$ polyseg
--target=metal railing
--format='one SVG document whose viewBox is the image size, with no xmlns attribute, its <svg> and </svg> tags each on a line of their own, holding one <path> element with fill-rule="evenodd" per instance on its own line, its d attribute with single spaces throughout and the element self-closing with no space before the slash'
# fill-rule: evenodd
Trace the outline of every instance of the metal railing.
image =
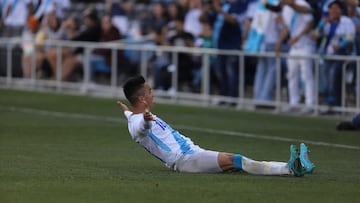
<svg viewBox="0 0 360 203">
<path fill-rule="evenodd" d="M 179 91 L 178 86 L 178 70 L 174 71 L 171 79 L 172 83 L 172 87 L 175 91 L 171 94 L 161 91 L 155 91 L 155 94 L 159 97 L 160 101 L 207 106 L 215 105 L 216 101 L 222 100 L 236 103 L 236 109 L 254 109 L 255 104 L 251 94 L 246 94 L 245 77 L 245 64 L 244 62 L 246 57 L 276 57 L 276 83 L 274 100 L 265 104 L 274 107 L 276 113 L 281 112 L 281 108 L 289 104 L 282 94 L 281 71 L 281 59 L 288 58 L 309 58 L 314 60 L 315 91 L 317 94 L 315 108 L 315 115 L 318 115 L 320 111 L 329 108 L 321 103 L 319 94 L 320 68 L 321 61 L 326 60 L 341 60 L 345 61 L 343 69 L 345 71 L 347 64 L 351 62 L 356 63 L 356 89 L 355 100 L 352 105 L 347 105 L 346 98 L 345 80 L 343 80 L 342 89 L 342 105 L 339 107 L 334 107 L 334 110 L 345 113 L 358 113 L 360 110 L 360 57 L 356 56 L 322 56 L 315 54 L 304 56 L 291 56 L 285 52 L 278 55 L 274 53 L 259 53 L 253 54 L 232 50 L 224 50 L 166 46 L 156 46 L 152 44 L 145 43 L 148 39 L 143 39 L 134 43 L 127 41 L 103 42 L 85 42 L 63 41 L 45 41 L 46 45 L 56 46 L 57 54 L 57 71 L 56 80 L 45 80 L 36 78 L 35 62 L 35 52 L 33 55 L 32 74 L 30 79 L 16 78 L 12 76 L 12 51 L 15 46 L 21 45 L 21 39 L 17 38 L 0 38 L 0 47 L 6 48 L 6 77 L 0 76 L 0 85 L 13 88 L 25 88 L 34 90 L 50 88 L 58 92 L 69 92 L 99 95 L 124 98 L 122 90 L 118 84 L 117 61 L 117 50 L 129 50 L 139 52 L 139 58 L 140 74 L 144 76 L 148 76 L 148 56 L 155 51 L 159 51 L 171 53 L 172 64 L 178 64 L 178 53 L 188 53 L 202 55 L 202 67 L 201 71 L 202 79 L 200 93 L 184 92 Z M 210 93 L 211 80 L 210 79 L 210 55 L 236 55 L 239 59 L 239 96 L 236 98 L 223 96 Z M 83 81 L 79 83 L 61 81 L 61 74 L 62 62 L 61 47 L 69 47 L 73 48 L 80 47 L 84 48 L 83 75 Z M 88 88 L 91 83 L 90 58 L 93 50 L 99 48 L 110 49 L 112 54 L 112 60 L 110 81 L 110 85 L 97 85 L 96 89 Z"/>
</svg>

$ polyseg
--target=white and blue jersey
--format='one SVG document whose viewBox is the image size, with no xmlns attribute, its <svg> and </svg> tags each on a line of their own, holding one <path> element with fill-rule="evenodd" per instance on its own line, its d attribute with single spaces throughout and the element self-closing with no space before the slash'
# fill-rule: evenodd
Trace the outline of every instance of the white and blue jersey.
<svg viewBox="0 0 360 203">
<path fill-rule="evenodd" d="M 191 155 L 199 151 L 205 151 L 196 145 L 188 138 L 184 136 L 174 129 L 164 121 L 154 115 L 155 121 L 145 121 L 142 114 L 134 114 L 129 111 L 125 111 L 124 113 L 128 120 L 128 129 L 133 140 L 138 143 L 142 146 L 150 153 L 165 163 L 166 166 L 170 168 L 174 168 L 177 160 L 185 155 Z"/>
</svg>

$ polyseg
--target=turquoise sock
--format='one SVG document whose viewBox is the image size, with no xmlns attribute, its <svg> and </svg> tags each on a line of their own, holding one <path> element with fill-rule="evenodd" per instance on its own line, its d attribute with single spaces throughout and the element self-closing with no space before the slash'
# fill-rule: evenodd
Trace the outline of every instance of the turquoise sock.
<svg viewBox="0 0 360 203">
<path fill-rule="evenodd" d="M 233 162 L 234 168 L 238 170 L 242 170 L 243 169 L 242 166 L 242 155 L 238 154 L 234 154 L 233 157 Z"/>
</svg>

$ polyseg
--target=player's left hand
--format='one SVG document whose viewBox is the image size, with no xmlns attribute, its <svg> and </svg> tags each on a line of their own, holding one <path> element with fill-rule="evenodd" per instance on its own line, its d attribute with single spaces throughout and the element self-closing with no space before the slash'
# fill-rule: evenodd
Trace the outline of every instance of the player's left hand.
<svg viewBox="0 0 360 203">
<path fill-rule="evenodd" d="M 124 111 L 128 111 L 129 109 L 123 102 L 119 101 L 117 101 L 117 105 Z"/>
</svg>

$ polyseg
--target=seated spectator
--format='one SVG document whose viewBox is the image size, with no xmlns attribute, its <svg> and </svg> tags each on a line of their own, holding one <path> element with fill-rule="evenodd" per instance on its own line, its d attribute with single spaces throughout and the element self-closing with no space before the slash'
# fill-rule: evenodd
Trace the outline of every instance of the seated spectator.
<svg viewBox="0 0 360 203">
<path fill-rule="evenodd" d="M 165 52 L 160 50 L 156 50 L 155 53 L 150 61 L 149 67 L 153 77 L 154 85 L 153 84 L 154 89 L 159 90 L 163 90 L 168 91 L 171 87 L 171 75 L 173 71 L 171 68 L 171 55 L 169 52 Z M 156 46 L 168 46 L 169 44 L 167 37 L 167 29 L 168 28 L 164 27 L 163 28 L 157 31 L 154 38 Z"/>
<path fill-rule="evenodd" d="M 177 18 L 180 14 L 179 15 L 178 5 L 175 3 L 170 3 L 167 7 L 167 38 L 169 39 L 175 35 L 176 33 L 175 22 Z"/>
<path fill-rule="evenodd" d="M 112 53 L 111 49 L 96 49 L 90 59 L 92 72 L 93 74 L 97 72 L 108 74 L 111 72 L 112 60 Z M 108 15 L 106 15 L 102 17 L 101 26 L 102 30 L 100 40 L 98 41 L 103 42 L 108 42 L 122 39 L 123 37 L 120 33 L 119 31 L 112 23 L 111 17 Z M 118 62 L 119 60 L 123 60 L 122 53 L 121 51 L 118 51 L 117 58 Z"/>
<path fill-rule="evenodd" d="M 84 21 L 85 29 L 78 34 L 78 35 L 71 39 L 73 41 L 87 41 L 94 42 L 99 41 L 101 33 L 101 28 L 96 10 L 90 10 L 88 9 L 84 11 Z M 61 76 L 61 80 L 69 80 L 72 74 L 75 70 L 78 67 L 82 64 L 82 60 L 83 48 L 71 49 L 64 47 L 62 50 L 62 63 Z M 46 58 L 56 78 L 57 68 L 57 54 L 56 50 L 47 52 Z"/>
<path fill-rule="evenodd" d="M 127 16 L 126 11 L 124 6 L 128 4 L 131 4 L 131 1 L 127 0 L 106 0 L 106 11 L 110 16 L 112 20 L 112 24 L 118 29 L 118 31 L 124 35 L 127 33 L 128 33 L 129 23 L 129 19 Z"/>
<path fill-rule="evenodd" d="M 29 53 L 26 51 L 23 52 L 22 66 L 23 70 L 23 77 L 27 78 L 31 77 L 32 73 L 32 65 L 34 59 L 35 61 L 35 65 L 37 76 L 37 77 L 41 78 L 45 77 L 44 76 L 42 72 L 41 67 L 44 58 L 44 54 L 50 47 L 44 43 L 47 40 L 52 40 L 61 39 L 60 28 L 61 21 L 52 13 L 50 13 L 46 15 L 46 21 L 45 19 L 46 24 L 42 25 L 40 29 L 36 34 L 35 39 L 35 44 L 34 49 L 33 51 Z M 35 55 L 33 55 L 33 52 L 35 52 Z M 32 58 L 35 56 L 35 59 Z"/>
<path fill-rule="evenodd" d="M 141 25 L 141 33 L 144 35 L 153 34 L 167 24 L 167 20 L 165 14 L 165 9 L 163 4 L 159 2 L 152 5 L 151 10 L 150 16 L 142 20 Z"/>
<path fill-rule="evenodd" d="M 179 87 L 180 87 L 180 90 L 192 90 L 193 70 L 200 67 L 200 65 L 193 54 L 185 53 L 178 53 L 178 64 L 175 64 L 177 70 Z M 195 41 L 194 36 L 190 33 L 186 32 L 184 29 L 184 20 L 181 16 L 176 20 L 175 24 L 176 28 L 176 35 L 169 39 L 170 45 L 180 47 L 194 47 L 195 45 Z"/>
<path fill-rule="evenodd" d="M 79 20 L 74 16 L 69 16 L 69 17 L 65 19 L 62 23 L 60 30 L 61 35 L 60 38 L 60 39 L 65 40 L 70 40 L 75 38 L 79 33 Z"/>
<path fill-rule="evenodd" d="M 358 114 L 350 121 L 344 121 L 340 122 L 337 124 L 336 129 L 340 131 L 357 131 L 355 130 L 359 131 L 360 129 L 360 113 Z"/>
</svg>

